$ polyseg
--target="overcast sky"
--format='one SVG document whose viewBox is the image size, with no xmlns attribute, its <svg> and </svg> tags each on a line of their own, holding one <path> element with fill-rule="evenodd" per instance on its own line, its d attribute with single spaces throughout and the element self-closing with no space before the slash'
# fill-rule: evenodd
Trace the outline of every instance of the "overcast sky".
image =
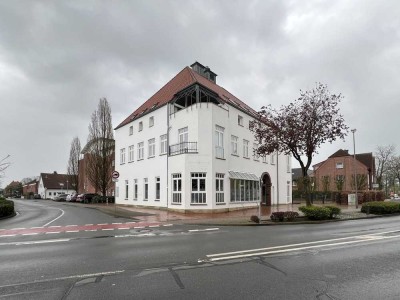
<svg viewBox="0 0 400 300">
<path fill-rule="evenodd" d="M 400 1 L 268 1 L 187 1 L 28 1 L 6 0 L 0 2 L 0 159 L 9 154 L 12 164 L 6 171 L 2 185 L 3 189 L 10 181 L 54 171 L 65 174 L 71 140 L 78 135 L 83 146 L 86 142 L 90 117 L 101 97 L 106 97 L 110 103 L 114 128 L 118 124 L 181 70 L 196 61 L 208 66 L 218 75 L 216 82 L 258 111 L 262 105 L 270 104 L 277 108 L 298 98 L 300 90 L 312 89 L 317 81 L 327 84 L 331 93 L 343 93 L 344 99 L 339 106 L 348 126 L 356 129 L 356 152 L 374 152 L 378 145 L 398 144 L 399 131 L 400 85 Z M 345 140 L 322 146 L 312 162 L 317 163 L 341 148 L 353 151 L 352 135 Z"/>
</svg>

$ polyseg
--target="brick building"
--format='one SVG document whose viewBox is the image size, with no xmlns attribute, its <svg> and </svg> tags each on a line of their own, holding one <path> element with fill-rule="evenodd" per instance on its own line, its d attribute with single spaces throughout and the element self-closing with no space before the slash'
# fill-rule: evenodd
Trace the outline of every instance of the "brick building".
<svg viewBox="0 0 400 300">
<path fill-rule="evenodd" d="M 354 179 L 355 169 L 357 176 L 357 185 L 359 190 L 363 190 L 372 189 L 372 185 L 375 180 L 374 173 L 375 175 L 375 159 L 372 153 L 366 153 L 356 154 L 356 158 L 354 162 L 354 156 L 348 153 L 348 150 L 344 150 L 340 149 L 325 160 L 313 166 L 316 188 L 317 191 L 323 191 L 324 183 L 328 185 L 328 191 L 351 191 L 355 189 Z"/>
</svg>

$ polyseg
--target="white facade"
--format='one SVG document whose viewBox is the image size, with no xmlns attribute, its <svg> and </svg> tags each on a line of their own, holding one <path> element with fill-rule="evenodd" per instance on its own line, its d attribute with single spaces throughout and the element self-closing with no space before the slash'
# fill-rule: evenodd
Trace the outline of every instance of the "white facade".
<svg viewBox="0 0 400 300">
<path fill-rule="evenodd" d="M 45 187 L 42 177 L 40 177 L 39 182 L 38 189 L 38 193 L 41 197 L 43 199 L 53 199 L 57 197 L 58 195 L 63 194 L 71 194 L 76 192 L 75 190 L 71 189 L 64 188 L 64 186 L 59 188 L 59 189 Z"/>
<path fill-rule="evenodd" d="M 121 204 L 158 207 L 182 211 L 223 211 L 257 206 L 260 201 L 269 205 L 292 203 L 290 156 L 282 155 L 270 155 L 264 158 L 253 156 L 253 147 L 256 146 L 253 134 L 249 129 L 250 115 L 228 104 L 219 105 L 203 102 L 194 104 L 171 114 L 173 108 L 171 104 L 165 105 L 115 130 L 115 149 L 116 153 L 115 168 L 120 174 L 119 180 L 116 184 L 116 203 Z M 168 135 L 168 148 L 165 140 Z M 165 152 L 169 149 L 170 156 Z"/>
</svg>

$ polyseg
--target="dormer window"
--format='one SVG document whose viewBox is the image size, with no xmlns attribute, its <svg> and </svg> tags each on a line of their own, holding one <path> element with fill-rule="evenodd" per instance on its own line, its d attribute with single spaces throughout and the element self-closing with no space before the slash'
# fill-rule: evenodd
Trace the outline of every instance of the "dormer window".
<svg viewBox="0 0 400 300">
<path fill-rule="evenodd" d="M 138 130 L 141 131 L 143 130 L 143 123 L 141 120 L 139 123 L 139 126 Z"/>
<path fill-rule="evenodd" d="M 238 125 L 243 126 L 243 117 L 239 115 L 238 116 Z"/>
<path fill-rule="evenodd" d="M 149 127 L 155 126 L 154 125 L 154 116 L 153 116 L 149 118 Z"/>
</svg>

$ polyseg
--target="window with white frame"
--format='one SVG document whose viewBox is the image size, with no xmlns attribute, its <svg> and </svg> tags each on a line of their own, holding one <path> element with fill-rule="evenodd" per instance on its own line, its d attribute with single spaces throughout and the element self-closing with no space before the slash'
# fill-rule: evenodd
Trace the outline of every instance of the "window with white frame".
<svg viewBox="0 0 400 300">
<path fill-rule="evenodd" d="M 172 203 L 179 204 L 181 204 L 182 200 L 182 178 L 181 174 L 172 174 Z"/>
<path fill-rule="evenodd" d="M 167 152 L 167 134 L 165 134 L 160 136 L 160 155 L 168 153 Z"/>
<path fill-rule="evenodd" d="M 133 135 L 133 126 L 130 126 L 129 129 L 129 135 Z"/>
<path fill-rule="evenodd" d="M 343 169 L 344 165 L 343 162 L 337 162 L 336 165 L 336 169 Z"/>
<path fill-rule="evenodd" d="M 188 127 L 183 127 L 185 128 L 178 129 L 178 139 L 179 143 L 187 143 L 188 141 Z"/>
<path fill-rule="evenodd" d="M 272 153 L 270 157 L 270 162 L 271 164 L 275 164 L 275 158 L 276 154 L 274 153 Z"/>
<path fill-rule="evenodd" d="M 249 158 L 249 141 L 247 140 L 243 140 L 243 157 L 245 158 Z"/>
<path fill-rule="evenodd" d="M 155 180 L 156 185 L 155 186 L 155 196 L 156 194 L 155 198 L 156 200 L 160 200 L 160 177 L 156 177 Z"/>
<path fill-rule="evenodd" d="M 238 125 L 243 126 L 243 117 L 239 115 L 238 116 Z"/>
<path fill-rule="evenodd" d="M 140 160 L 144 159 L 144 142 L 140 142 L 139 144 L 138 142 L 138 156 L 137 154 L 138 158 L 136 159 Z"/>
<path fill-rule="evenodd" d="M 134 145 L 132 145 L 128 147 L 128 162 L 133 162 L 134 160 Z"/>
<path fill-rule="evenodd" d="M 258 181 L 239 179 L 231 178 L 230 181 L 231 202 L 240 202 L 259 201 L 260 199 L 259 192 L 260 194 L 260 188 L 259 183 Z"/>
<path fill-rule="evenodd" d="M 144 200 L 148 200 L 148 178 L 144 178 Z"/>
<path fill-rule="evenodd" d="M 258 148 L 256 143 L 253 143 L 253 158 L 256 162 L 257 161 L 259 160 L 259 156 L 256 151 Z"/>
<path fill-rule="evenodd" d="M 125 200 L 128 200 L 129 194 L 129 181 L 127 180 L 125 180 Z"/>
<path fill-rule="evenodd" d="M 151 138 L 153 139 L 148 140 L 148 157 L 151 158 L 149 157 L 154 157 L 155 155 L 155 138 Z"/>
<path fill-rule="evenodd" d="M 206 173 L 191 173 L 191 203 L 194 204 L 202 204 L 206 203 Z"/>
<path fill-rule="evenodd" d="M 149 127 L 155 126 L 154 125 L 154 116 L 151 116 L 149 119 Z"/>
<path fill-rule="evenodd" d="M 290 181 L 287 181 L 287 198 L 286 196 L 287 200 L 287 203 L 290 203 L 290 193 L 291 195 L 290 190 Z"/>
<path fill-rule="evenodd" d="M 223 159 L 224 157 L 224 140 L 223 142 L 224 134 L 224 128 L 220 126 L 216 125 L 215 128 L 215 142 L 216 158 L 218 158 Z"/>
<path fill-rule="evenodd" d="M 138 180 L 136 179 L 134 179 L 134 200 L 137 200 L 138 198 Z"/>
<path fill-rule="evenodd" d="M 125 162 L 125 148 L 121 148 L 123 149 L 120 149 L 120 164 L 124 164 Z"/>
<path fill-rule="evenodd" d="M 233 135 L 231 137 L 231 153 L 232 155 L 236 155 L 237 157 L 238 153 L 238 137 Z"/>
<path fill-rule="evenodd" d="M 216 173 L 216 203 L 224 203 L 224 174 L 222 173 Z"/>
<path fill-rule="evenodd" d="M 287 169 L 287 173 L 291 173 L 291 157 L 292 156 L 288 155 L 286 157 L 287 162 L 286 160 Z"/>
<path fill-rule="evenodd" d="M 262 157 L 262 161 L 263 163 L 267 163 L 267 155 L 263 155 Z"/>
<path fill-rule="evenodd" d="M 138 131 L 142 131 L 143 129 L 143 123 L 144 122 L 140 121 L 138 127 Z"/>
</svg>

